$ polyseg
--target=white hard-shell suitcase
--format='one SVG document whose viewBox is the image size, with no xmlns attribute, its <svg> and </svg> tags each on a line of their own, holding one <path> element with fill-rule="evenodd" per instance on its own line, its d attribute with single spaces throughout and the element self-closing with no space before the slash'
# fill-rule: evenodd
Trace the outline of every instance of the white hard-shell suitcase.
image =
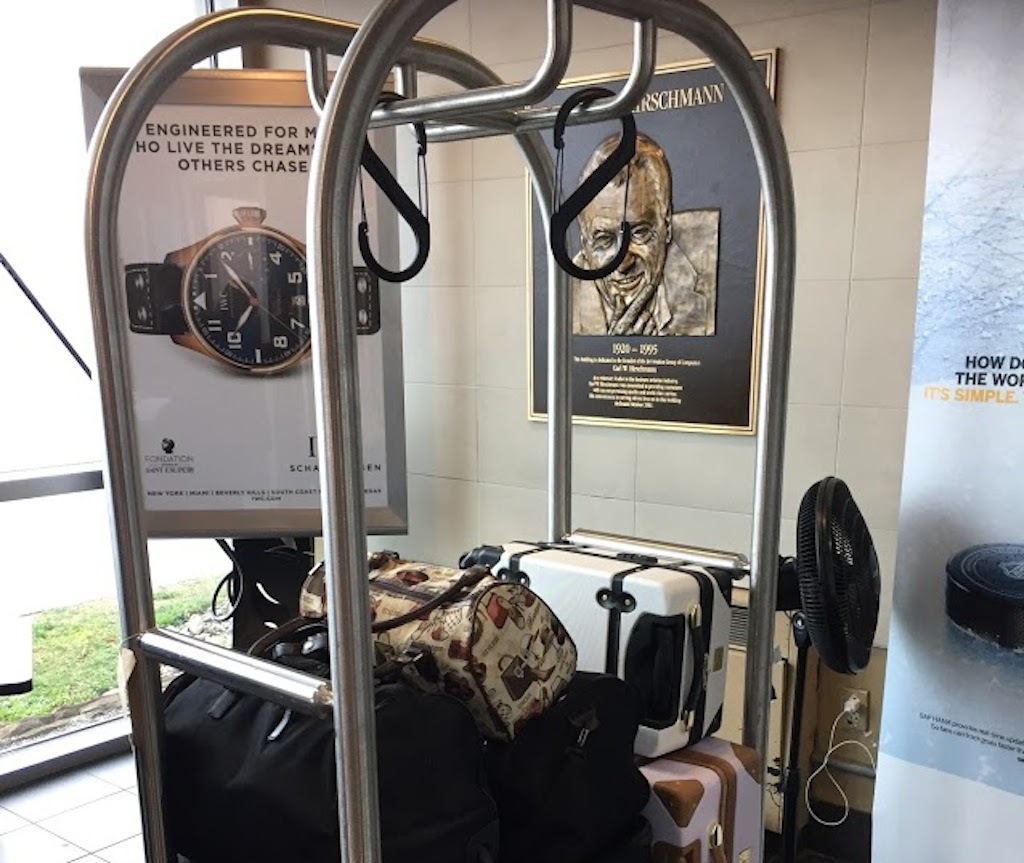
<svg viewBox="0 0 1024 863">
<path fill-rule="evenodd" d="M 496 577 L 525 583 L 546 602 L 566 628 L 578 648 L 578 670 L 615 674 L 636 688 L 644 708 L 634 750 L 640 755 L 654 757 L 691 745 L 719 729 L 725 688 L 729 628 L 731 581 L 727 573 L 665 561 L 643 555 L 625 554 L 568 544 L 535 544 L 515 542 L 500 546 L 481 546 L 462 559 L 489 566 Z"/>
</svg>

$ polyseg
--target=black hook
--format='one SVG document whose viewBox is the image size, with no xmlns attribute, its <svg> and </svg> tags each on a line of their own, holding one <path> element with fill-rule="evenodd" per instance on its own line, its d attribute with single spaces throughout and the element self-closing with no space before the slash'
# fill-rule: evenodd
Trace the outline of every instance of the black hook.
<svg viewBox="0 0 1024 863">
<path fill-rule="evenodd" d="M 609 275 L 621 265 L 628 251 L 631 226 L 625 218 L 625 209 L 620 231 L 620 248 L 612 261 L 594 270 L 586 270 L 576 265 L 570 258 L 566 244 L 566 234 L 571 223 L 623 169 L 627 167 L 635 154 L 636 136 L 636 125 L 631 113 L 620 117 L 622 125 L 620 140 L 616 148 L 560 206 L 556 206 L 550 220 L 549 243 L 555 260 L 563 270 L 580 280 L 595 280 Z M 579 105 L 615 95 L 611 90 L 597 87 L 581 89 L 565 101 L 558 112 L 554 127 L 554 144 L 558 153 L 559 165 L 556 194 L 560 195 L 562 158 L 564 147 L 564 131 L 570 112 Z M 625 192 L 628 198 L 628 173 Z"/>
<path fill-rule="evenodd" d="M 387 269 L 374 256 L 369 245 L 369 232 L 364 203 L 361 223 L 358 227 L 358 244 L 366 266 L 381 279 L 395 283 L 409 280 L 421 271 L 426 262 L 430 247 L 430 220 L 408 196 L 366 139 L 361 159 L 361 164 L 412 230 L 417 243 L 417 254 L 412 263 L 404 270 L 394 271 Z M 417 160 L 425 160 L 427 142 L 424 124 L 418 121 L 414 125 L 418 145 Z M 403 98 L 398 93 L 384 92 L 378 103 L 390 102 Z M 418 187 L 426 183 L 420 183 L 418 171 Z"/>
</svg>

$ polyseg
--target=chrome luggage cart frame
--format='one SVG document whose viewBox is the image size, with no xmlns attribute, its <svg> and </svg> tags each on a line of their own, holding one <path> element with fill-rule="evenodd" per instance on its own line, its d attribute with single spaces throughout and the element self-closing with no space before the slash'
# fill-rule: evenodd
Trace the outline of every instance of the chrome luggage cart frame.
<svg viewBox="0 0 1024 863">
<path fill-rule="evenodd" d="M 319 16 L 273 10 L 235 10 L 200 18 L 163 40 L 124 77 L 107 106 L 93 137 L 86 212 L 87 263 L 107 450 L 106 483 L 118 575 L 123 652 L 140 791 L 146 859 L 152 863 L 171 861 L 163 820 L 161 781 L 162 709 L 158 664 L 164 663 L 307 712 L 335 716 L 341 861 L 380 861 L 368 599 L 364 586 L 366 551 L 363 509 L 354 294 L 349 283 L 352 263 L 350 210 L 364 138 L 369 127 L 426 120 L 430 139 L 449 140 L 495 134 L 514 134 L 527 162 L 544 220 L 549 219 L 554 167 L 536 130 L 553 126 L 555 110 L 531 107 L 553 93 L 569 63 L 573 0 L 548 0 L 549 45 L 541 68 L 531 81 L 508 86 L 469 54 L 415 36 L 431 18 L 455 0 L 383 0 L 360 27 Z M 128 363 L 126 312 L 118 294 L 117 207 L 128 157 L 143 121 L 168 85 L 199 61 L 249 41 L 282 44 L 308 51 L 311 93 L 322 106 L 306 208 L 316 407 L 332 665 L 331 683 L 158 628 L 155 623 L 143 518 L 143 500 Z M 768 249 L 757 422 L 753 547 L 748 566 L 745 555 L 694 549 L 693 554 L 719 554 L 750 576 L 751 592 L 743 741 L 764 754 L 767 744 L 795 249 L 793 192 L 787 153 L 775 108 L 743 43 L 717 15 L 696 0 L 577 0 L 577 4 L 634 21 L 635 55 L 631 76 L 619 96 L 576 110 L 570 123 L 609 119 L 631 110 L 646 88 L 654 67 L 656 29 L 670 30 L 690 40 L 714 61 L 737 98 L 756 156 L 764 195 Z M 567 276 L 551 265 L 549 293 L 549 537 L 560 540 L 571 532 L 570 306 Z M 374 107 L 388 73 L 397 65 L 406 94 L 414 96 L 416 71 L 443 76 L 466 88 L 465 92 Z M 328 52 L 344 56 L 328 91 L 325 61 Z"/>
</svg>

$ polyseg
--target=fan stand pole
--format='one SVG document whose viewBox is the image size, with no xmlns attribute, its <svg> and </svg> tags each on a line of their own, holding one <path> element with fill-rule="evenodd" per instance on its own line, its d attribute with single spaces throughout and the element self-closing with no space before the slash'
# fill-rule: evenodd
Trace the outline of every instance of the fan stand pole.
<svg viewBox="0 0 1024 863">
<path fill-rule="evenodd" d="M 797 647 L 797 669 L 789 747 L 789 762 L 784 774 L 783 785 L 783 863 L 796 863 L 797 829 L 797 808 L 801 783 L 800 768 L 800 740 L 806 683 L 807 662 L 811 640 L 805 617 L 802 611 L 797 611 L 792 618 L 793 637 Z"/>
</svg>

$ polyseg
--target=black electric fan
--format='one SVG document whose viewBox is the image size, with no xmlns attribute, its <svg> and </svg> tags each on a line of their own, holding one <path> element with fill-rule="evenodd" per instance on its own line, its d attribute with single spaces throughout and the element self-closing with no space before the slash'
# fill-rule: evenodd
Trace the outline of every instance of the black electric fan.
<svg viewBox="0 0 1024 863">
<path fill-rule="evenodd" d="M 792 623 L 797 652 L 797 672 L 788 764 L 783 779 L 783 863 L 796 863 L 796 808 L 800 786 L 799 752 L 808 652 L 813 643 L 826 667 L 843 674 L 857 674 L 867 668 L 877 626 L 881 583 L 877 556 L 869 529 L 845 481 L 830 476 L 811 485 L 801 501 L 797 525 L 797 559 L 784 563 L 780 572 L 780 609 L 793 610 Z"/>
</svg>

